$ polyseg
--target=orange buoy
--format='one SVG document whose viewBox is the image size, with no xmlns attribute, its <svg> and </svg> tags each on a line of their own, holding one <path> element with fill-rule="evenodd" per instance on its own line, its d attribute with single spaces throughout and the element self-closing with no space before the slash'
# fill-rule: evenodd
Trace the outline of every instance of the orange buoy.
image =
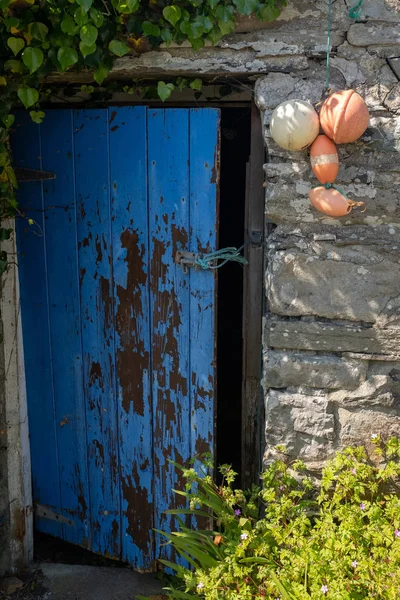
<svg viewBox="0 0 400 600">
<path fill-rule="evenodd" d="M 339 159 L 335 144 L 325 135 L 319 135 L 310 147 L 310 159 L 313 172 L 316 177 L 322 184 L 333 183 L 338 175 L 339 169 Z"/>
<path fill-rule="evenodd" d="M 351 212 L 352 208 L 356 206 L 365 206 L 364 202 L 355 202 L 346 198 L 340 191 L 334 188 L 327 188 L 323 186 L 319 186 L 310 190 L 309 195 L 311 203 L 316 210 L 329 216 L 336 217 L 344 216 Z"/>
<path fill-rule="evenodd" d="M 326 99 L 321 108 L 320 113 L 320 121 L 322 129 L 326 135 L 338 144 L 353 142 L 363 134 L 368 126 L 369 120 L 369 114 L 367 106 L 361 96 L 353 90 L 343 90 L 332 94 Z"/>
</svg>

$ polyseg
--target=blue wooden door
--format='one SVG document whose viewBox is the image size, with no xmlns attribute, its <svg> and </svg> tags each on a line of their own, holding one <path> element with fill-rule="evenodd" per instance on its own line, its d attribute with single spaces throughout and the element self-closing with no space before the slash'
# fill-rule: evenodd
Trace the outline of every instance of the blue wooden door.
<svg viewBox="0 0 400 600">
<path fill-rule="evenodd" d="M 213 271 L 189 271 L 186 275 L 174 261 L 179 250 L 208 252 L 216 249 L 218 214 L 218 169 L 219 111 L 215 109 L 153 109 L 142 106 L 104 109 L 48 111 L 42 125 L 33 124 L 24 113 L 18 116 L 13 142 L 17 166 L 54 172 L 57 179 L 21 184 L 18 196 L 23 217 L 17 223 L 22 316 L 31 444 L 33 485 L 37 529 L 107 556 L 119 558 L 140 569 L 151 569 L 164 551 L 154 530 L 171 528 L 170 518 L 164 511 L 180 504 L 172 489 L 180 485 L 179 474 L 167 459 L 183 463 L 198 453 L 213 450 L 214 434 L 216 278 Z"/>
</svg>

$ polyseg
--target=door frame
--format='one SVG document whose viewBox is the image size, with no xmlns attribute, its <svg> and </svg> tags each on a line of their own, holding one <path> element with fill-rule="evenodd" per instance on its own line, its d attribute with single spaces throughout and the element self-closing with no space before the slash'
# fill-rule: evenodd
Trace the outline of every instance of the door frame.
<svg viewBox="0 0 400 600">
<path fill-rule="evenodd" d="M 259 477 L 262 469 L 264 414 L 264 406 L 261 383 L 262 375 L 262 322 L 264 302 L 264 273 L 265 251 L 264 247 L 265 227 L 265 200 L 264 177 L 265 150 L 261 114 L 253 101 L 251 107 L 251 126 L 250 155 L 247 167 L 245 209 L 245 256 L 249 263 L 248 268 L 244 270 L 243 303 L 243 340 L 242 355 L 243 359 L 242 382 L 242 412 L 241 487 L 246 489 L 259 482 Z"/>
</svg>

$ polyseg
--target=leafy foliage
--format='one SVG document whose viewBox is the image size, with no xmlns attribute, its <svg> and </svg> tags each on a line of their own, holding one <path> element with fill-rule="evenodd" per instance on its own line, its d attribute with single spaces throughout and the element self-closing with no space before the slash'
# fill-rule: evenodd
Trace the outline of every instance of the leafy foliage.
<svg viewBox="0 0 400 600">
<path fill-rule="evenodd" d="M 369 457 L 364 447 L 347 448 L 325 466 L 319 487 L 305 473 L 305 467 L 299 460 L 289 466 L 283 457 L 270 466 L 263 475 L 263 488 L 246 493 L 232 489 L 233 472 L 228 466 L 221 467 L 226 482 L 218 488 L 204 470 L 199 476 L 194 469 L 183 469 L 188 485 L 184 494 L 189 500 L 191 509 L 178 511 L 179 531 L 164 535 L 179 555 L 189 562 L 190 568 L 162 561 L 176 572 L 175 583 L 167 589 L 168 597 L 177 599 L 234 600 L 266 599 L 273 600 L 307 600 L 327 597 L 337 600 L 360 600 L 365 599 L 394 600 L 399 597 L 400 573 L 400 440 L 393 438 L 385 444 L 376 436 L 373 456 Z M 208 512 L 213 517 L 214 531 L 187 528 L 182 519 L 182 513 L 198 517 Z"/>
<path fill-rule="evenodd" d="M 50 0 L 0 0 L 0 161 L 5 164 L 0 167 L 0 185 L 1 219 L 10 214 L 15 207 L 15 177 L 12 170 L 8 143 L 9 122 L 10 114 L 17 105 L 29 109 L 33 122 L 40 123 L 44 115 L 39 106 L 40 99 L 48 100 L 48 89 L 43 87 L 42 83 L 45 76 L 53 71 L 67 71 L 71 69 L 90 71 L 96 84 L 102 86 L 108 75 L 116 58 L 128 55 L 134 57 L 158 47 L 163 43 L 168 47 L 174 42 L 180 44 L 188 39 L 195 50 L 201 49 L 208 41 L 215 45 L 224 35 L 234 31 L 236 14 L 253 14 L 266 21 L 276 19 L 285 0 Z M 193 83 L 182 78 L 178 84 L 160 82 L 153 90 L 145 89 L 144 98 L 158 97 L 165 101 L 175 88 L 183 89 L 183 82 L 198 92 L 201 88 L 201 80 L 195 79 Z M 127 92 L 136 91 L 137 87 L 133 84 L 123 88 Z M 4 261 L 0 261 L 0 274 L 5 270 Z"/>
</svg>

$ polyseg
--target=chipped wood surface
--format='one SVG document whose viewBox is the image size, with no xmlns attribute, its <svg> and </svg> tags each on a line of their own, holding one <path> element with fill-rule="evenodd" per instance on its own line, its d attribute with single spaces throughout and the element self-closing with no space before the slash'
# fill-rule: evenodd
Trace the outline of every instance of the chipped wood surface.
<svg viewBox="0 0 400 600">
<path fill-rule="evenodd" d="M 40 127 L 20 115 L 15 140 L 17 166 L 46 169 L 56 173 L 56 180 L 21 185 L 20 207 L 39 224 L 31 228 L 21 221 L 18 226 L 20 269 L 35 503 L 45 508 L 37 516 L 37 528 L 107 556 L 121 558 L 141 570 L 153 569 L 163 551 L 153 529 L 167 529 L 173 525 L 165 510 L 183 503 L 171 490 L 182 485 L 179 473 L 167 460 L 186 463 L 194 454 L 214 450 L 215 321 L 216 277 L 213 271 L 183 273 L 173 260 L 178 250 L 213 251 L 216 247 L 219 164 L 219 111 L 215 109 L 149 109 L 143 106 L 102 109 L 49 111 Z M 46 506 L 61 519 L 47 519 Z"/>
</svg>

